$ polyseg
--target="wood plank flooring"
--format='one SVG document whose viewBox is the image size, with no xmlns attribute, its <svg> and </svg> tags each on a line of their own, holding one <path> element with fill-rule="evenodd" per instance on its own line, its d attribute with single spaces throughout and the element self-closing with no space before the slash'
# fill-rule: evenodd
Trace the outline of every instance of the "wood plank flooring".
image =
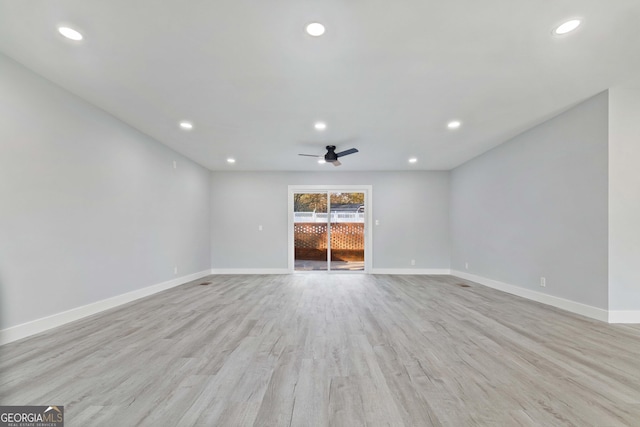
<svg viewBox="0 0 640 427">
<path fill-rule="evenodd" d="M 0 405 L 65 405 L 66 426 L 588 426 L 640 426 L 640 326 L 610 325 L 577 316 L 449 276 L 399 276 L 352 274 L 304 274 L 271 276 L 210 276 L 211 285 L 201 286 L 199 280 L 0 348 Z"/>
</svg>

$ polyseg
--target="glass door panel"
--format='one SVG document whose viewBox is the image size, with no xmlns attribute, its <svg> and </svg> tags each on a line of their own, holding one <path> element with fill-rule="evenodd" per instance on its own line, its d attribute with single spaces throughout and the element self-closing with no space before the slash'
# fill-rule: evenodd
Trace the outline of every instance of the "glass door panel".
<svg viewBox="0 0 640 427">
<path fill-rule="evenodd" d="M 326 191 L 321 193 L 294 193 L 294 269 L 298 271 L 329 270 L 328 210 L 328 196 Z"/>
<path fill-rule="evenodd" d="M 365 234 L 364 229 L 365 222 L 364 203 L 365 194 L 360 192 L 331 192 L 330 197 L 330 225 L 329 229 L 330 235 L 330 270 L 364 271 L 364 238 Z"/>
</svg>

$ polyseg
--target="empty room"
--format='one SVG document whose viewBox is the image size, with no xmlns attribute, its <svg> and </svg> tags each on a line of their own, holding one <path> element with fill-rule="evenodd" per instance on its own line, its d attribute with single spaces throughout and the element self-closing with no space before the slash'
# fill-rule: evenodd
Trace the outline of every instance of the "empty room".
<svg viewBox="0 0 640 427">
<path fill-rule="evenodd" d="M 0 426 L 640 426 L 640 22 L 639 0 L 488 1 L 196 1 L 0 0 Z"/>
</svg>

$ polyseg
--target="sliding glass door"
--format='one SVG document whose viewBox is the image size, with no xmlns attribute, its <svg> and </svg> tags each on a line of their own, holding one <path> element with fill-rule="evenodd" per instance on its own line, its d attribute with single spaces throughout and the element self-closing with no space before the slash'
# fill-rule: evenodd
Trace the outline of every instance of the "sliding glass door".
<svg viewBox="0 0 640 427">
<path fill-rule="evenodd" d="M 331 270 L 364 271 L 364 217 L 364 193 L 358 192 L 329 192 L 330 210 L 330 263 Z"/>
<path fill-rule="evenodd" d="M 328 214 L 328 203 L 327 192 L 323 193 L 294 193 L 294 235 L 295 271 L 329 270 Z"/>
<path fill-rule="evenodd" d="M 302 191 L 293 193 L 293 209 L 294 271 L 365 271 L 365 192 L 351 191 L 321 191 L 309 192 Z"/>
</svg>

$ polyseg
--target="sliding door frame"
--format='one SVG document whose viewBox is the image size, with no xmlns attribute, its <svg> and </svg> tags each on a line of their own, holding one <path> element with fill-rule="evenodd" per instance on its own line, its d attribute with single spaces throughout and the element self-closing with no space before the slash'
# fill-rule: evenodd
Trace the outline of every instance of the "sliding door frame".
<svg viewBox="0 0 640 427">
<path fill-rule="evenodd" d="M 364 241 L 365 245 L 364 252 L 364 269 L 363 273 L 370 273 L 372 266 L 372 208 L 372 185 L 288 185 L 288 269 L 291 274 L 295 272 L 295 265 L 294 230 L 294 194 L 297 193 L 339 192 L 346 193 L 364 193 L 365 222 L 364 227 Z M 345 273 L 345 271 L 335 270 L 329 270 L 330 273 Z M 330 207 L 328 203 L 328 211 Z"/>
</svg>

